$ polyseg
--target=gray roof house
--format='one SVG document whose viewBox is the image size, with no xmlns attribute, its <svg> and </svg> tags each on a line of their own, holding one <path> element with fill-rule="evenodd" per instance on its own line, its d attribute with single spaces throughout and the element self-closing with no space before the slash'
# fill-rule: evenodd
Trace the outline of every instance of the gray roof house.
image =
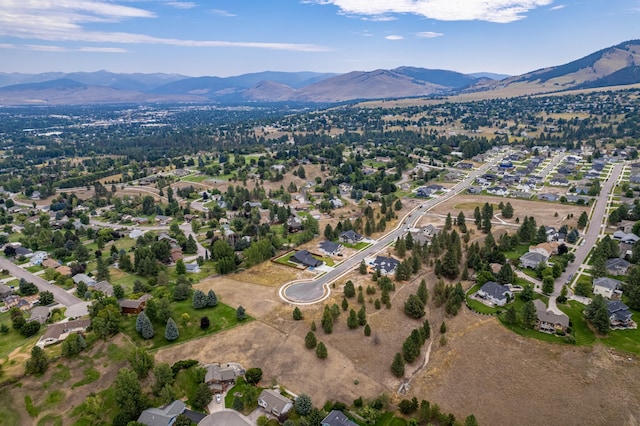
<svg viewBox="0 0 640 426">
<path fill-rule="evenodd" d="M 630 244 L 634 244 L 640 240 L 640 237 L 632 233 L 625 233 L 624 231 L 618 230 L 616 231 L 615 231 L 613 235 L 613 239 L 624 243 Z"/>
<path fill-rule="evenodd" d="M 622 284 L 620 281 L 606 277 L 601 277 L 593 280 L 593 291 L 594 295 L 601 295 L 606 298 L 609 299 L 620 296 L 622 292 L 619 290 L 622 288 Z"/>
<path fill-rule="evenodd" d="M 534 269 L 541 263 L 545 263 L 549 259 L 542 254 L 535 252 L 530 252 L 523 254 L 519 259 L 522 265 L 522 267 Z"/>
<path fill-rule="evenodd" d="M 357 424 L 349 419 L 343 412 L 336 410 L 332 410 L 321 422 L 321 426 L 357 426 Z"/>
<path fill-rule="evenodd" d="M 7 286 L 4 284 L 0 284 L 0 298 L 3 298 L 8 296 L 12 294 L 13 290 L 8 286 Z"/>
<path fill-rule="evenodd" d="M 211 364 L 204 366 L 207 370 L 205 376 L 205 383 L 214 391 L 223 391 L 225 386 L 235 384 L 236 378 L 245 372 L 236 369 L 228 365 L 229 364 L 223 365 L 217 363 L 215 364 Z"/>
<path fill-rule="evenodd" d="M 278 391 L 271 389 L 265 389 L 260 394 L 257 401 L 259 406 L 263 408 L 267 412 L 277 416 L 287 413 L 293 406 L 292 400 L 282 395 Z"/>
<path fill-rule="evenodd" d="M 317 267 L 323 264 L 323 261 L 314 258 L 311 253 L 306 250 L 298 250 L 294 255 L 290 257 L 290 261 L 296 263 L 306 266 L 311 267 Z"/>
<path fill-rule="evenodd" d="M 361 241 L 363 239 L 362 235 L 359 234 L 352 230 L 348 230 L 343 232 L 339 235 L 339 242 L 351 244 L 354 244 Z"/>
<path fill-rule="evenodd" d="M 185 403 L 179 400 L 175 400 L 170 404 L 162 408 L 150 408 L 143 411 L 140 415 L 137 421 L 148 426 L 169 426 L 173 424 L 178 416 L 184 412 L 186 408 Z"/>
<path fill-rule="evenodd" d="M 504 306 L 510 298 L 513 298 L 513 293 L 505 286 L 493 281 L 488 281 L 477 291 L 476 295 L 484 299 L 489 301 L 495 305 L 500 306 Z"/>
<path fill-rule="evenodd" d="M 624 259 L 618 258 L 612 258 L 606 260 L 605 264 L 607 272 L 612 275 L 626 275 L 627 271 L 630 266 L 630 263 Z"/>
<path fill-rule="evenodd" d="M 380 270 L 382 275 L 389 275 L 395 273 L 396 269 L 400 263 L 398 260 L 392 258 L 381 256 L 377 256 L 370 265 L 376 270 Z"/>
<path fill-rule="evenodd" d="M 96 283 L 93 287 L 94 291 L 99 291 L 103 293 L 107 296 L 113 296 L 114 292 L 113 287 L 108 281 L 103 281 Z"/>
<path fill-rule="evenodd" d="M 43 325 L 46 322 L 50 315 L 50 308 L 45 306 L 37 306 L 32 308 L 30 312 L 30 321 L 36 321 Z"/>
<path fill-rule="evenodd" d="M 85 283 L 88 286 L 93 286 L 98 283 L 94 280 L 94 279 L 83 273 L 75 274 L 72 278 L 74 282 L 76 285 L 81 282 Z"/>
<path fill-rule="evenodd" d="M 569 325 L 569 317 L 563 313 L 559 314 L 547 309 L 547 307 L 543 301 L 539 299 L 533 301 L 536 309 L 537 321 L 536 325 L 539 331 L 552 334 L 558 331 L 565 331 Z"/>
<path fill-rule="evenodd" d="M 40 338 L 36 344 L 36 346 L 43 348 L 46 346 L 57 343 L 64 340 L 70 334 L 76 332 L 84 332 L 91 324 L 91 319 L 82 319 L 80 320 L 74 320 L 56 323 L 48 326 L 44 334 Z"/>
<path fill-rule="evenodd" d="M 626 328 L 634 325 L 632 318 L 632 314 L 629 310 L 628 306 L 623 303 L 619 301 L 607 301 L 607 308 L 610 320 L 611 327 L 615 327 Z"/>
<path fill-rule="evenodd" d="M 337 243 L 330 241 L 322 241 L 319 245 L 320 251 L 321 251 L 329 255 L 335 255 L 339 253 L 342 249 L 343 246 Z"/>
</svg>

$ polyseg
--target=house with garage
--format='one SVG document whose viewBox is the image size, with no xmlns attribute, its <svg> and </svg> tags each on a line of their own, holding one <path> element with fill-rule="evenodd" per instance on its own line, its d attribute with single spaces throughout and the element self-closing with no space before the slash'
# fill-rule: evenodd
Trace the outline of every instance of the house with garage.
<svg viewBox="0 0 640 426">
<path fill-rule="evenodd" d="M 498 186 L 493 186 L 495 187 L 490 187 L 486 189 L 487 194 L 499 196 L 505 196 L 509 193 L 507 188 L 506 187 Z"/>
<path fill-rule="evenodd" d="M 377 271 L 379 270 L 382 275 L 389 275 L 394 274 L 396 270 L 400 263 L 398 260 L 388 257 L 380 256 L 376 256 L 374 260 L 368 264 L 373 268 L 373 272 Z"/>
<path fill-rule="evenodd" d="M 42 336 L 41 336 L 36 345 L 42 348 L 63 341 L 72 333 L 84 333 L 91 324 L 91 319 L 81 319 L 79 320 L 73 320 L 65 322 L 61 322 L 50 325 Z"/>
<path fill-rule="evenodd" d="M 206 371 L 205 378 L 205 382 L 214 393 L 223 393 L 227 388 L 231 387 L 235 384 L 237 377 L 241 376 L 245 372 L 234 367 L 229 364 L 223 364 L 216 363 L 205 365 Z"/>
<path fill-rule="evenodd" d="M 32 308 L 30 312 L 30 316 L 29 321 L 36 321 L 41 324 L 44 324 L 49 318 L 51 314 L 50 312 L 50 308 L 46 306 L 37 306 Z"/>
<path fill-rule="evenodd" d="M 618 299 L 622 294 L 622 283 L 618 280 L 606 277 L 601 277 L 593 280 L 593 285 L 592 289 L 594 295 L 600 295 L 607 299 Z"/>
<path fill-rule="evenodd" d="M 541 243 L 537 245 L 529 247 L 529 252 L 533 252 L 542 254 L 548 258 L 558 253 L 558 248 L 561 243 L 553 241 L 551 242 Z"/>
<path fill-rule="evenodd" d="M 264 389 L 259 396 L 257 401 L 259 406 L 263 408 L 267 413 L 272 414 L 277 417 L 288 412 L 293 406 L 293 401 L 290 399 L 282 395 L 277 391 L 273 389 Z"/>
<path fill-rule="evenodd" d="M 342 411 L 337 410 L 333 410 L 320 422 L 321 426 L 358 426 L 356 422 L 351 421 Z"/>
<path fill-rule="evenodd" d="M 54 269 L 60 266 L 61 265 L 60 262 L 57 261 L 53 259 L 48 258 L 44 260 L 43 260 L 41 264 L 42 267 L 46 268 L 50 268 Z"/>
<path fill-rule="evenodd" d="M 613 235 L 613 239 L 620 242 L 633 245 L 634 244 L 640 240 L 640 237 L 632 233 L 627 233 L 623 231 L 619 230 L 616 230 Z"/>
<path fill-rule="evenodd" d="M 430 189 L 426 187 L 419 187 L 416 192 L 416 196 L 421 197 L 429 197 L 432 195 L 433 191 Z"/>
<path fill-rule="evenodd" d="M 114 295 L 114 291 L 113 287 L 107 280 L 96 283 L 93 287 L 93 290 L 102 292 L 105 295 L 110 297 Z"/>
<path fill-rule="evenodd" d="M 179 400 L 176 400 L 166 406 L 161 408 L 148 408 L 142 412 L 136 422 L 149 426 L 169 426 L 174 424 L 178 416 L 183 413 L 186 409 L 185 403 Z"/>
<path fill-rule="evenodd" d="M 534 252 L 528 252 L 519 258 L 521 264 L 523 268 L 527 268 L 534 269 L 541 263 L 547 264 L 548 257 L 540 253 Z"/>
<path fill-rule="evenodd" d="M 313 257 L 313 256 L 309 251 L 305 250 L 299 250 L 291 256 L 289 260 L 294 263 L 296 263 L 308 267 L 316 267 L 321 266 L 324 262 Z"/>
<path fill-rule="evenodd" d="M 624 259 L 620 258 L 613 258 L 605 260 L 605 265 L 607 272 L 612 275 L 626 275 L 628 270 L 630 266 L 630 263 Z"/>
<path fill-rule="evenodd" d="M 505 286 L 493 281 L 487 281 L 475 294 L 480 298 L 485 300 L 496 306 L 504 306 L 509 300 L 513 299 L 513 294 L 508 287 Z"/>
<path fill-rule="evenodd" d="M 0 284 L 0 299 L 4 299 L 4 298 L 9 296 L 13 293 L 13 289 L 12 289 L 8 286 L 4 284 Z"/>
<path fill-rule="evenodd" d="M 198 273 L 201 271 L 200 267 L 197 262 L 192 262 L 194 263 L 185 264 L 186 272 L 189 273 Z"/>
<path fill-rule="evenodd" d="M 558 314 L 548 309 L 544 302 L 540 298 L 533 301 L 536 311 L 536 317 L 537 315 L 536 327 L 539 331 L 551 334 L 558 332 L 565 332 L 569 326 L 569 318 L 565 313 Z"/>
<path fill-rule="evenodd" d="M 83 273 L 79 273 L 75 275 L 72 278 L 75 284 L 77 285 L 81 282 L 88 286 L 93 286 L 97 283 L 94 279 Z"/>
<path fill-rule="evenodd" d="M 632 314 L 627 305 L 620 301 L 607 301 L 607 309 L 609 316 L 610 324 L 612 328 L 634 328 L 638 325 L 632 320 Z"/>
<path fill-rule="evenodd" d="M 335 256 L 339 254 L 342 250 L 343 246 L 340 244 L 336 243 L 332 241 L 322 241 L 319 245 L 319 250 L 325 254 L 332 256 Z"/>
<path fill-rule="evenodd" d="M 136 315 L 143 311 L 146 304 L 146 299 L 141 298 L 137 300 L 125 299 L 119 301 L 121 309 L 121 314 L 129 314 Z"/>
</svg>

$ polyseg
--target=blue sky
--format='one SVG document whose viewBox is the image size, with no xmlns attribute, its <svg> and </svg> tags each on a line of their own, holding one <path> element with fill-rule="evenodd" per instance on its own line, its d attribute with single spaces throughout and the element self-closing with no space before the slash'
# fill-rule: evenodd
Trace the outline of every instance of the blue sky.
<svg viewBox="0 0 640 426">
<path fill-rule="evenodd" d="M 227 76 L 266 70 L 336 72 L 407 66 L 455 70 L 466 73 L 484 71 L 508 74 L 518 74 L 571 61 L 602 48 L 640 37 L 640 0 L 189 0 L 1 0 L 0 5 L 0 72 L 93 71 L 104 69 L 115 72 L 165 72 L 197 76 L 206 75 Z"/>
</svg>

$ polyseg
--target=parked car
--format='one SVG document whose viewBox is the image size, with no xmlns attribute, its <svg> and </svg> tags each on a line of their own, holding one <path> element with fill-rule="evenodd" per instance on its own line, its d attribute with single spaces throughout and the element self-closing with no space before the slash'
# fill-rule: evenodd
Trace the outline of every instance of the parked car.
<svg viewBox="0 0 640 426">
<path fill-rule="evenodd" d="M 221 402 L 221 396 L 220 394 L 216 394 L 216 401 L 219 405 Z"/>
</svg>

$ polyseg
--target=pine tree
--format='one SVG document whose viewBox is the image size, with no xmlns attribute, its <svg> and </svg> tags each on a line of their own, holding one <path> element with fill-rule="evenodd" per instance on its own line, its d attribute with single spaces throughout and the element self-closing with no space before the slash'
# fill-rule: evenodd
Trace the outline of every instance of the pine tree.
<svg viewBox="0 0 640 426">
<path fill-rule="evenodd" d="M 236 317 L 238 321 L 244 321 L 246 318 L 246 313 L 244 308 L 242 307 L 244 306 L 239 306 L 236 311 Z"/>
<path fill-rule="evenodd" d="M 506 308 L 505 317 L 505 321 L 509 324 L 515 324 L 516 320 L 517 320 L 516 311 L 513 305 L 511 305 Z"/>
<path fill-rule="evenodd" d="M 148 317 L 144 315 L 142 321 L 141 319 L 140 333 L 143 339 L 147 340 L 152 338 L 155 334 L 153 326 L 151 322 Z M 138 318 L 140 318 L 140 315 L 144 314 L 142 311 Z"/>
<path fill-rule="evenodd" d="M 401 354 L 397 353 L 395 356 L 391 366 L 391 370 L 394 376 L 399 377 L 405 376 L 404 375 L 405 371 L 405 367 L 404 360 Z"/>
<path fill-rule="evenodd" d="M 203 291 L 199 290 L 195 290 L 193 294 L 192 301 L 192 305 L 194 309 L 201 309 L 207 307 L 207 297 Z"/>
<path fill-rule="evenodd" d="M 316 347 L 316 354 L 318 358 L 323 359 L 327 358 L 328 354 L 328 352 L 326 346 L 321 342 L 320 341 Z"/>
<path fill-rule="evenodd" d="M 522 317 L 523 327 L 533 329 L 535 325 L 537 317 L 535 306 L 532 300 L 528 300 L 530 301 L 526 302 L 522 309 Z"/>
<path fill-rule="evenodd" d="M 360 263 L 359 268 L 359 273 L 362 275 L 366 275 L 367 273 L 367 268 L 366 264 L 363 259 Z"/>
<path fill-rule="evenodd" d="M 184 259 L 178 259 L 178 260 L 176 263 L 176 268 L 175 268 L 177 276 L 178 275 L 185 275 L 186 273 L 186 266 L 183 260 Z"/>
<path fill-rule="evenodd" d="M 212 289 L 210 289 L 207 294 L 207 307 L 213 307 L 217 306 L 218 302 L 217 296 L 216 295 Z"/>
<path fill-rule="evenodd" d="M 430 338 L 431 336 L 431 331 L 430 324 L 428 320 L 425 320 L 422 327 L 424 332 L 423 333 L 425 340 Z"/>
<path fill-rule="evenodd" d="M 305 337 L 305 344 L 306 348 L 310 349 L 314 349 L 315 348 L 317 344 L 317 340 L 315 334 L 311 331 L 309 331 Z"/>
<path fill-rule="evenodd" d="M 428 300 L 428 291 L 425 279 L 423 278 L 420 283 L 416 294 L 425 306 Z"/>
<path fill-rule="evenodd" d="M 366 307 L 363 305 L 359 310 L 357 315 L 358 319 L 358 323 L 360 326 L 364 326 L 367 322 L 366 317 Z"/>
<path fill-rule="evenodd" d="M 464 214 L 462 211 L 460 211 L 457 217 L 457 224 L 460 230 L 460 232 L 465 233 L 467 232 L 466 221 Z"/>
<path fill-rule="evenodd" d="M 542 289 L 543 293 L 548 295 L 554 292 L 554 281 L 552 276 L 545 276 L 543 279 L 543 284 Z"/>
<path fill-rule="evenodd" d="M 330 309 L 328 305 L 325 305 L 323 316 L 321 321 L 321 325 L 326 334 L 331 334 L 333 329 L 333 317 L 331 313 Z"/>
<path fill-rule="evenodd" d="M 342 304 L 341 304 L 343 311 L 345 311 L 347 310 L 349 305 L 346 299 L 347 298 L 343 298 L 342 300 Z"/>
<path fill-rule="evenodd" d="M 137 332 L 141 332 L 142 331 L 143 323 L 148 320 L 148 318 L 144 310 L 137 315 L 135 327 Z"/>
<path fill-rule="evenodd" d="M 293 311 L 293 319 L 297 321 L 302 319 L 302 314 L 299 308 L 297 307 L 295 307 Z"/>
<path fill-rule="evenodd" d="M 347 320 L 347 324 L 349 329 L 354 329 L 358 327 L 358 318 L 355 310 L 351 309 Z"/>
<path fill-rule="evenodd" d="M 175 322 L 172 318 L 169 318 L 166 325 L 165 334 L 165 338 L 169 341 L 173 341 L 179 338 L 179 331 L 177 326 Z"/>
<path fill-rule="evenodd" d="M 344 287 L 344 295 L 346 298 L 350 298 L 354 296 L 355 296 L 356 290 L 355 292 L 355 287 L 352 281 L 350 280 L 348 281 L 347 281 Z"/>
<path fill-rule="evenodd" d="M 446 217 L 445 221 L 444 230 L 446 231 L 450 231 L 452 227 L 452 220 L 451 213 L 449 212 Z"/>
<path fill-rule="evenodd" d="M 364 335 L 368 337 L 371 333 L 371 329 L 369 324 L 366 324 L 364 328 Z"/>
</svg>

